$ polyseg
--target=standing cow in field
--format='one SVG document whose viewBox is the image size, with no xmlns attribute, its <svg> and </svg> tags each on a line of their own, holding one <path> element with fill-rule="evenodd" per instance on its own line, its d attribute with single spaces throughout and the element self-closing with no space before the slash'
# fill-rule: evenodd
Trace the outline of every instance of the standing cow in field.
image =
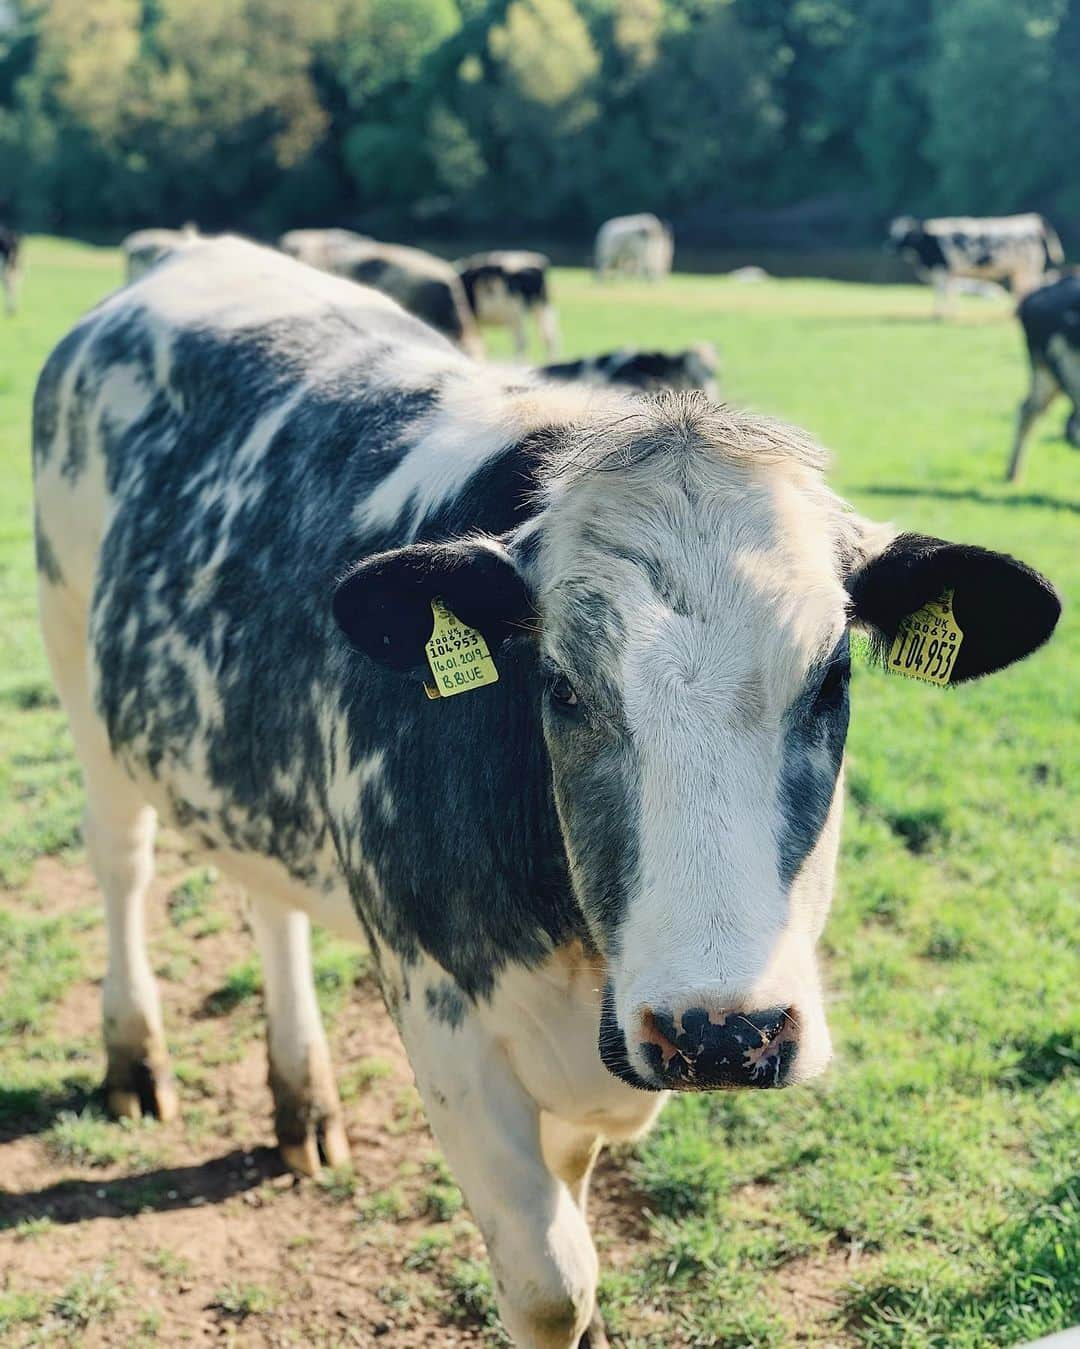
<svg viewBox="0 0 1080 1349">
<path fill-rule="evenodd" d="M 601 280 L 614 273 L 644 277 L 654 281 L 669 275 L 672 266 L 674 244 L 671 226 L 649 212 L 636 215 L 613 218 L 604 223 L 597 232 L 594 247 L 594 267 L 597 278 Z"/>
<path fill-rule="evenodd" d="M 326 271 L 334 271 L 334 259 L 342 251 L 356 244 L 371 243 L 370 237 L 342 228 L 326 228 L 322 229 L 299 229 L 288 231 L 279 238 L 278 247 L 291 257 Z"/>
<path fill-rule="evenodd" d="M 914 265 L 920 278 L 931 280 L 935 291 L 935 316 L 944 317 L 947 312 L 951 281 L 957 277 L 1009 283 L 1016 298 L 1021 298 L 1038 285 L 1048 267 L 1061 264 L 1064 255 L 1057 234 L 1042 216 L 1033 213 L 1003 217 L 977 218 L 962 217 L 919 220 L 908 216 L 895 219 L 890 227 L 889 246 Z"/>
<path fill-rule="evenodd" d="M 548 278 L 551 260 L 541 253 L 511 250 L 502 250 L 476 254 L 458 261 L 455 265 L 462 282 L 470 309 L 480 326 L 506 326 L 513 332 L 515 354 L 523 356 L 527 348 L 526 317 L 534 317 L 548 357 L 556 355 L 558 345 L 558 330 L 556 314 L 550 300 Z"/>
<path fill-rule="evenodd" d="M 125 279 L 129 283 L 138 279 L 157 263 L 177 250 L 200 238 L 197 227 L 189 221 L 179 230 L 156 228 L 140 230 L 127 235 L 120 244 L 125 263 Z"/>
<path fill-rule="evenodd" d="M 10 227 L 0 224 L 0 281 L 4 294 L 5 313 L 10 316 L 16 312 L 18 296 L 20 239 L 18 234 Z"/>
<path fill-rule="evenodd" d="M 540 373 L 554 379 L 575 380 L 598 385 L 617 385 L 653 394 L 665 390 L 699 390 L 714 400 L 719 396 L 716 375 L 718 364 L 717 352 L 711 343 L 701 342 L 681 352 L 673 353 L 640 351 L 630 348 L 574 361 L 551 364 L 540 368 Z"/>
<path fill-rule="evenodd" d="M 34 399 L 36 530 L 44 641 L 86 779 L 85 844 L 105 896 L 110 959 L 103 987 L 108 1103 L 120 1115 L 176 1110 L 158 998 L 142 932 L 157 818 L 177 826 L 249 889 L 264 972 L 275 1123 L 286 1161 L 303 1172 L 347 1158 L 346 1137 L 311 978 L 309 918 L 368 942 L 434 1130 L 489 1246 L 502 1320 L 520 1347 L 556 1349 L 605 1344 L 595 1302 L 597 1260 L 584 1215 L 588 1177 L 603 1137 L 632 1138 L 651 1122 L 668 1091 L 777 1087 L 815 1078 L 831 1051 L 814 949 L 833 894 L 853 626 L 888 641 L 905 617 L 948 590 L 964 637 L 951 671 L 960 682 L 1017 661 L 1050 636 L 1060 606 L 1046 580 L 1004 555 L 868 525 L 823 485 L 821 452 L 797 430 L 683 394 L 652 400 L 478 365 L 389 300 L 237 239 L 187 247 L 85 317 L 46 362 Z"/>
<path fill-rule="evenodd" d="M 352 240 L 336 238 L 326 242 L 323 262 L 316 262 L 310 257 L 302 258 L 331 273 L 380 290 L 470 354 L 479 357 L 483 356 L 484 348 L 460 278 L 452 264 L 422 250 L 408 246 L 387 244 L 358 236 Z M 324 231 L 335 236 L 346 235 L 348 231 Z"/>
<path fill-rule="evenodd" d="M 1067 276 L 1030 294 L 1019 306 L 1018 313 L 1025 335 L 1031 374 L 1030 390 L 1019 410 L 1015 437 L 1007 475 L 1008 481 L 1017 481 L 1021 471 L 1027 439 L 1034 423 L 1059 392 L 1064 392 L 1072 402 L 1072 410 L 1066 423 L 1065 437 L 1072 446 L 1080 449 L 1080 276 Z"/>
</svg>

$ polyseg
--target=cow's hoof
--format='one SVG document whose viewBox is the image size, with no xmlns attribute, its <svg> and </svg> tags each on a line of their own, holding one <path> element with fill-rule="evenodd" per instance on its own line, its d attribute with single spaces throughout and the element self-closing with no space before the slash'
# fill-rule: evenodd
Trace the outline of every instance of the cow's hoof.
<svg viewBox="0 0 1080 1349">
<path fill-rule="evenodd" d="M 274 1125 L 282 1157 L 288 1167 L 298 1175 L 315 1176 L 323 1163 L 331 1167 L 348 1165 L 351 1158 L 340 1102 L 329 1065 L 319 1065 L 317 1070 L 309 1071 L 304 1082 L 298 1088 L 277 1071 L 271 1060 L 269 1080 L 275 1104 Z"/>
<path fill-rule="evenodd" d="M 145 1116 L 153 1116 L 163 1123 L 176 1119 L 179 1112 L 179 1102 L 168 1061 L 153 1063 L 145 1059 L 133 1060 L 126 1055 L 121 1063 L 111 1059 L 105 1083 L 106 1104 L 109 1114 L 118 1119 L 139 1119 Z"/>
<path fill-rule="evenodd" d="M 332 1168 L 347 1166 L 351 1161 L 351 1153 L 344 1126 L 339 1115 L 326 1118 L 308 1127 L 301 1138 L 294 1135 L 283 1139 L 279 1133 L 279 1147 L 283 1161 L 290 1170 L 301 1176 L 316 1176 L 324 1164 Z"/>
<path fill-rule="evenodd" d="M 578 1349 L 610 1349 L 610 1344 L 600 1312 L 596 1311 L 590 1324 L 579 1341 Z"/>
<path fill-rule="evenodd" d="M 290 1170 L 299 1175 L 312 1177 L 319 1174 L 323 1164 L 333 1168 L 347 1166 L 351 1161 L 351 1154 L 345 1131 L 340 1119 L 329 1119 L 307 1132 L 303 1139 L 280 1143 L 279 1147 L 283 1161 Z"/>
</svg>

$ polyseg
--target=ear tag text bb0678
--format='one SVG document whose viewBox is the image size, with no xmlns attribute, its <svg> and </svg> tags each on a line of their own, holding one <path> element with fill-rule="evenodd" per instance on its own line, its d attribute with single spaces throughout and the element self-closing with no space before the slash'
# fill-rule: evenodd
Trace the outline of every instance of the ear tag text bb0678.
<svg viewBox="0 0 1080 1349">
<path fill-rule="evenodd" d="M 463 623 L 437 598 L 431 601 L 434 618 L 433 634 L 424 647 L 435 686 L 425 683 L 424 688 L 428 698 L 444 698 L 497 682 L 499 675 L 486 642 L 479 632 Z"/>
<path fill-rule="evenodd" d="M 957 654 L 963 639 L 963 633 L 956 621 L 952 608 L 953 590 L 947 590 L 936 600 L 929 602 L 902 621 L 889 651 L 886 667 L 892 672 L 937 685 L 948 685 L 955 667 Z"/>
</svg>

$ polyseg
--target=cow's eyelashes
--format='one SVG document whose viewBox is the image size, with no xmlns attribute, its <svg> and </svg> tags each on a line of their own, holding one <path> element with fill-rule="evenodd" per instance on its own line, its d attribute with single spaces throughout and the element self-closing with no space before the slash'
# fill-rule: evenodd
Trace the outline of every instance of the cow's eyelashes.
<svg viewBox="0 0 1080 1349">
<path fill-rule="evenodd" d="M 547 685 L 548 695 L 552 702 L 561 709 L 570 710 L 576 709 L 579 704 L 578 695 L 573 685 L 564 673 L 556 672 L 549 676 Z"/>
<path fill-rule="evenodd" d="M 814 711 L 825 711 L 835 706 L 841 701 L 849 683 L 851 667 L 850 659 L 846 657 L 830 663 L 819 687 L 814 703 Z"/>
</svg>

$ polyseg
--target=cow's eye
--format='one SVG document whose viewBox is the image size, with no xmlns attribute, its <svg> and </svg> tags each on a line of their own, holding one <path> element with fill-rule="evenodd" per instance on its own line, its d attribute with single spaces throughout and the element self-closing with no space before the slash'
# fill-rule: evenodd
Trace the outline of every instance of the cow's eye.
<svg viewBox="0 0 1080 1349">
<path fill-rule="evenodd" d="M 575 708 L 578 704 L 578 697 L 575 689 L 567 677 L 561 673 L 556 673 L 550 679 L 548 685 L 548 692 L 553 702 L 564 708 Z"/>
<path fill-rule="evenodd" d="M 841 700 L 849 682 L 851 666 L 849 657 L 833 660 L 826 671 L 815 699 L 815 711 L 825 711 L 837 705 Z"/>
</svg>

